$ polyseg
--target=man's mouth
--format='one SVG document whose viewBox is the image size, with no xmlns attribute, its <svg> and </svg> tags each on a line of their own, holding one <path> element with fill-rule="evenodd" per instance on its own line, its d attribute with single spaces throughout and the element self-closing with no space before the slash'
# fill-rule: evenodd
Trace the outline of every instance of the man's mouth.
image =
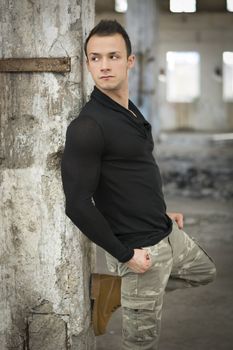
<svg viewBox="0 0 233 350">
<path fill-rule="evenodd" d="M 109 75 L 107 76 L 101 76 L 100 79 L 107 79 L 112 78 L 114 77 Z"/>
</svg>

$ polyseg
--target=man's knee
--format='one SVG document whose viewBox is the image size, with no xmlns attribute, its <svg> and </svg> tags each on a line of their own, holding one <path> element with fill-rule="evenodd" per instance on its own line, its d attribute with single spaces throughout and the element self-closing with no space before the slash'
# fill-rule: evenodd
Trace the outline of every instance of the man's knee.
<svg viewBox="0 0 233 350">
<path fill-rule="evenodd" d="M 216 267 L 213 261 L 211 260 L 210 260 L 208 268 L 206 271 L 206 273 L 202 275 L 203 279 L 199 282 L 204 285 L 212 282 L 215 280 L 217 273 Z"/>
<path fill-rule="evenodd" d="M 195 275 L 197 272 L 197 276 L 199 273 L 199 283 L 204 285 L 214 281 L 216 277 L 216 267 L 215 263 L 213 259 L 210 255 L 196 239 L 192 237 L 192 239 L 196 245 L 198 249 L 197 253 L 196 254 L 196 259 L 194 260 L 194 264 L 193 268 L 195 272 Z"/>
<path fill-rule="evenodd" d="M 186 268 L 182 268 L 174 273 L 174 271 L 169 279 L 168 284 L 166 288 L 166 292 L 190 287 L 196 287 L 210 283 L 214 281 L 216 277 L 216 269 L 215 264 L 211 258 L 205 256 L 205 259 L 201 259 L 203 260 L 197 264 L 197 261 L 187 269 Z"/>
</svg>

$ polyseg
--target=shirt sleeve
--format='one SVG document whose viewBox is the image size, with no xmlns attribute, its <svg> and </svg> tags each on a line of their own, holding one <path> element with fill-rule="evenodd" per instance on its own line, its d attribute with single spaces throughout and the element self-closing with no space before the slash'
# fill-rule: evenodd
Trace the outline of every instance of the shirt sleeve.
<svg viewBox="0 0 233 350">
<path fill-rule="evenodd" d="M 79 229 L 92 241 L 101 247 L 121 262 L 125 262 L 131 259 L 134 253 L 133 249 L 125 246 L 120 241 L 114 234 L 109 224 L 101 212 L 97 209 L 92 200 L 92 197 L 98 185 L 101 168 L 101 160 L 104 149 L 104 140 L 102 132 L 97 122 L 89 117 L 78 117 L 68 126 L 66 136 L 65 149 L 62 157 L 61 168 L 62 180 L 66 201 L 66 214 Z"/>
</svg>

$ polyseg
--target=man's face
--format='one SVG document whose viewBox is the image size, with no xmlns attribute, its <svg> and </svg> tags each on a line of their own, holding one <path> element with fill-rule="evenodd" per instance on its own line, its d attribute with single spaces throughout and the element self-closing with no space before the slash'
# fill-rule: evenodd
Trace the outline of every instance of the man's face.
<svg viewBox="0 0 233 350">
<path fill-rule="evenodd" d="M 121 34 L 115 34 L 110 36 L 101 36 L 95 35 L 90 38 L 87 47 L 87 66 L 97 87 L 98 87 L 102 90 L 118 90 L 127 85 L 128 79 L 128 70 L 133 67 L 134 63 L 134 56 L 130 55 L 127 59 L 127 51 L 125 42 Z"/>
</svg>

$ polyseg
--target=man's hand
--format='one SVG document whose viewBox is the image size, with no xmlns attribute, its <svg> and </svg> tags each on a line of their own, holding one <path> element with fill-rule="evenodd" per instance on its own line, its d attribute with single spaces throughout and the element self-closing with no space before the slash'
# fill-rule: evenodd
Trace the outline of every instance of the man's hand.
<svg viewBox="0 0 233 350">
<path fill-rule="evenodd" d="M 134 272 L 139 273 L 143 273 L 147 271 L 151 266 L 151 259 L 149 255 L 146 250 L 142 249 L 134 249 L 134 256 L 126 263 L 130 269 Z"/>
<path fill-rule="evenodd" d="M 182 229 L 183 227 L 183 214 L 181 213 L 167 213 L 168 216 L 173 220 L 175 220 L 179 228 Z"/>
</svg>

